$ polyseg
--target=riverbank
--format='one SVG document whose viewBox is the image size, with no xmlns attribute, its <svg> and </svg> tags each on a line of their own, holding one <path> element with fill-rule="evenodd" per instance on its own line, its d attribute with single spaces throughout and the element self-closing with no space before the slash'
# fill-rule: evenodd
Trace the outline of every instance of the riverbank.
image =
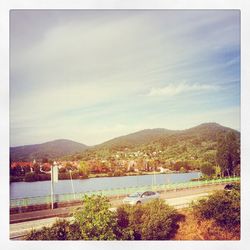
<svg viewBox="0 0 250 250">
<path fill-rule="evenodd" d="M 121 175 L 115 175 L 112 173 L 92 173 L 86 176 L 79 176 L 72 174 L 72 179 L 75 180 L 79 180 L 92 178 L 111 177 L 115 177 L 134 176 L 153 175 L 164 174 L 173 174 L 190 173 L 194 173 L 199 172 L 199 170 L 195 170 L 193 171 L 182 172 L 180 171 L 170 171 L 166 172 L 152 171 L 131 172 L 128 172 Z M 51 179 L 49 173 L 45 173 L 47 174 L 37 174 L 32 178 L 25 178 L 25 176 L 10 176 L 10 183 L 19 182 L 32 182 L 43 181 L 47 181 Z M 58 179 L 61 180 L 71 180 L 70 174 L 60 173 L 59 174 Z"/>
</svg>

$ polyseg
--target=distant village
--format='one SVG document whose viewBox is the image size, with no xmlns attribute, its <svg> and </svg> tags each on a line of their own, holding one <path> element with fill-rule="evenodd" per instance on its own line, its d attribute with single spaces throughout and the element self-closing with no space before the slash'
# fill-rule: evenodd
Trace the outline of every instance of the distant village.
<svg viewBox="0 0 250 250">
<path fill-rule="evenodd" d="M 41 177 L 39 180 L 45 180 L 49 179 L 48 174 L 50 174 L 52 165 L 56 165 L 58 167 L 59 175 L 59 179 L 68 179 L 71 177 L 75 179 L 82 178 L 105 176 L 120 176 L 140 174 L 146 174 L 152 172 L 164 173 L 181 172 L 188 172 L 194 170 L 192 167 L 187 164 L 181 164 L 172 160 L 170 161 L 163 160 L 158 156 L 162 152 L 152 152 L 151 154 L 139 151 L 133 152 L 129 152 L 117 151 L 108 157 L 96 157 L 90 160 L 60 160 L 52 161 L 45 158 L 39 161 L 35 160 L 27 162 L 23 161 L 13 161 L 10 165 L 10 175 L 13 176 L 12 181 L 21 181 L 21 179 L 27 176 L 26 181 L 33 180 L 31 177 L 37 175 Z M 43 177 L 47 174 L 47 178 Z M 70 172 L 71 176 L 68 176 Z"/>
</svg>

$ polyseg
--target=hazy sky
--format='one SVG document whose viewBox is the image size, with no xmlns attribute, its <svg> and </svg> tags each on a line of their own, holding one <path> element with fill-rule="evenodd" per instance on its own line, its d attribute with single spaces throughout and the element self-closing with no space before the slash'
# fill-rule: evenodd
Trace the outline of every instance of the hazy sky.
<svg viewBox="0 0 250 250">
<path fill-rule="evenodd" d="M 235 129 L 240 129 L 240 11 L 162 11 L 55 11 L 47 11 L 17 10 L 10 13 L 10 131 L 11 146 L 40 143 L 61 138 L 70 139 L 90 145 L 94 145 L 115 137 L 148 128 L 185 129 L 206 122 L 216 122 Z"/>
</svg>

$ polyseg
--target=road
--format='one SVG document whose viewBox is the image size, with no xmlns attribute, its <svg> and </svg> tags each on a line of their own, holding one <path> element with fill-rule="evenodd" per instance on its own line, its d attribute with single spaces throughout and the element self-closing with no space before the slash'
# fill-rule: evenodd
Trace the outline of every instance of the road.
<svg viewBox="0 0 250 250">
<path fill-rule="evenodd" d="M 67 217 L 67 219 L 71 219 L 72 210 L 77 207 L 70 207 L 68 208 L 61 208 L 53 211 L 49 210 L 36 211 L 22 214 L 15 214 L 11 215 L 10 222 L 11 222 L 10 227 L 10 239 L 18 239 L 32 229 L 38 229 L 44 226 L 50 226 L 58 219 L 62 217 Z M 198 188 L 166 192 L 161 193 L 161 198 L 165 200 L 167 204 L 171 205 L 177 208 L 177 209 L 185 207 L 189 205 L 193 201 L 206 196 L 210 193 L 215 190 L 223 189 L 224 185 L 213 185 L 211 186 L 206 186 Z M 115 210 L 117 206 L 122 205 L 122 199 L 116 199 L 111 201 L 112 206 L 112 210 Z"/>
</svg>

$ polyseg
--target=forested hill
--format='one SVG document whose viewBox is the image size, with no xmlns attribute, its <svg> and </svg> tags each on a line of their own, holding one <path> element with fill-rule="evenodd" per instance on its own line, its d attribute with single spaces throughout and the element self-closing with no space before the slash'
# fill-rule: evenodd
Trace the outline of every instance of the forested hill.
<svg viewBox="0 0 250 250">
<path fill-rule="evenodd" d="M 21 146 L 15 147 L 11 147 L 10 150 L 10 160 L 13 161 L 31 161 L 35 159 L 40 160 L 44 158 L 52 159 L 64 156 L 82 152 L 88 148 L 89 147 L 85 145 L 80 143 L 69 140 L 61 139 L 57 140 L 56 140 L 40 144 L 30 145 Z"/>
<path fill-rule="evenodd" d="M 68 140 L 57 140 L 41 144 L 23 146 L 10 148 L 11 161 L 27 161 L 29 160 L 47 158 L 52 159 L 59 158 L 69 160 L 87 160 L 96 159 L 105 160 L 110 159 L 119 152 L 121 153 L 121 159 L 128 159 L 134 152 L 140 152 L 141 158 L 145 157 L 145 155 L 150 155 L 154 152 L 158 152 L 158 155 L 161 160 L 175 161 L 182 160 L 189 160 L 202 161 L 210 161 L 214 159 L 217 151 L 218 141 L 220 137 L 225 135 L 229 132 L 231 132 L 237 142 L 238 148 L 240 148 L 240 132 L 227 127 L 222 126 L 216 123 L 205 123 L 198 126 L 184 130 L 169 130 L 161 128 L 153 129 L 147 129 L 123 136 L 115 138 L 98 145 L 90 147 L 83 144 Z"/>
<path fill-rule="evenodd" d="M 96 146 L 96 148 L 117 148 L 122 147 L 120 148 L 127 147 L 132 147 L 143 144 L 147 144 L 162 138 L 169 135 L 177 133 L 177 131 L 164 129 L 165 128 L 157 128 L 155 129 L 147 129 L 143 130 L 123 136 L 118 137 L 105 142 Z"/>
<path fill-rule="evenodd" d="M 103 148 L 110 149 L 117 149 L 132 148 L 144 145 L 160 144 L 164 145 L 167 144 L 171 144 L 174 142 L 178 143 L 180 141 L 186 140 L 186 142 L 190 141 L 194 142 L 198 142 L 216 141 L 218 136 L 231 131 L 238 137 L 241 136 L 239 132 L 230 128 L 222 126 L 216 123 L 206 123 L 184 130 L 169 130 L 161 128 L 153 129 L 147 129 L 140 131 L 127 135 L 119 137 L 113 139 L 98 145 L 92 149 L 99 149 Z"/>
<path fill-rule="evenodd" d="M 238 151 L 240 148 L 240 132 L 227 127 L 222 126 L 216 123 L 205 123 L 198 126 L 184 130 L 151 129 L 139 131 L 135 133 L 113 139 L 88 149 L 81 154 L 76 154 L 66 159 L 78 159 L 89 160 L 93 159 L 108 160 L 114 158 L 117 154 L 120 159 L 145 159 L 148 157 L 152 159 L 153 153 L 157 153 L 156 158 L 163 161 L 195 161 L 192 163 L 198 165 L 199 163 L 208 161 L 215 165 L 216 154 L 218 147 L 218 142 L 228 134 L 232 134 Z"/>
</svg>

